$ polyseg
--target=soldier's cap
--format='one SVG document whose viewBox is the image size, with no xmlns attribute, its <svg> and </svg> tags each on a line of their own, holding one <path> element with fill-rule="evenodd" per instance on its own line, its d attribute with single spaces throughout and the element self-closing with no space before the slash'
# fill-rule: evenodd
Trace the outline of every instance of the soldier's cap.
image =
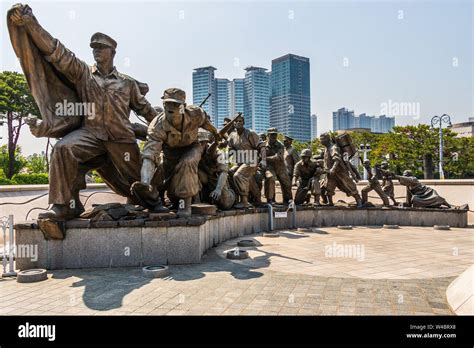
<svg viewBox="0 0 474 348">
<path fill-rule="evenodd" d="M 277 128 L 269 128 L 267 131 L 268 134 L 278 134 L 278 132 Z"/>
<path fill-rule="evenodd" d="M 301 157 L 311 157 L 312 155 L 312 153 L 310 149 L 304 149 L 301 153 Z"/>
<path fill-rule="evenodd" d="M 106 46 L 114 49 L 115 50 L 117 46 L 117 42 L 109 36 L 105 34 L 98 32 L 94 34 L 93 34 L 91 38 L 90 47 L 93 48 L 100 46 Z"/>
<path fill-rule="evenodd" d="M 227 117 L 226 116 L 223 120 L 224 124 L 226 122 L 230 122 L 231 120 L 231 118 Z"/>
<path fill-rule="evenodd" d="M 265 136 L 266 138 L 267 134 L 265 133 L 261 133 L 260 132 L 259 137 Z"/>
<path fill-rule="evenodd" d="M 406 170 L 403 172 L 403 176 L 409 176 L 409 177 L 413 176 L 411 171 L 410 170 Z"/>
<path fill-rule="evenodd" d="M 186 99 L 186 95 L 185 91 L 178 88 L 169 88 L 164 91 L 163 97 L 162 95 L 163 102 L 172 102 L 182 104 L 184 104 Z"/>
<path fill-rule="evenodd" d="M 285 135 L 284 138 L 289 140 L 292 141 L 294 140 L 292 137 Z"/>
</svg>

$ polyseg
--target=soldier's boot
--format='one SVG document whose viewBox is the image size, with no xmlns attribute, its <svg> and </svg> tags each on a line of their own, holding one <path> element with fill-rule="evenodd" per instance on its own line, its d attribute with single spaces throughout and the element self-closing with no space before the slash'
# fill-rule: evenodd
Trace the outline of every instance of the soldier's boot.
<svg viewBox="0 0 474 348">
<path fill-rule="evenodd" d="M 327 198 L 327 206 L 334 206 L 332 195 L 328 195 Z"/>
<path fill-rule="evenodd" d="M 163 206 L 162 201 L 157 190 L 153 186 L 146 183 L 136 181 L 138 182 L 133 183 L 130 190 L 133 196 L 139 203 L 142 207 L 147 208 L 150 212 L 157 213 L 168 213 L 170 210 Z"/>
<path fill-rule="evenodd" d="M 243 195 L 241 196 L 240 197 L 240 202 L 235 205 L 234 207 L 237 209 L 244 209 L 249 207 L 248 196 Z"/>
<path fill-rule="evenodd" d="M 380 198 L 381 198 L 383 202 L 383 206 L 390 206 L 390 203 L 388 197 L 385 195 L 381 195 Z"/>
<path fill-rule="evenodd" d="M 314 198 L 314 205 L 317 206 L 321 206 L 320 199 L 320 195 L 315 195 Z"/>
<path fill-rule="evenodd" d="M 327 203 L 328 205 L 328 199 L 326 194 L 323 194 L 321 195 L 322 203 L 326 205 Z"/>
<path fill-rule="evenodd" d="M 74 196 L 75 204 L 75 214 L 74 212 L 75 217 L 79 217 L 85 210 L 84 206 L 81 201 L 79 195 L 79 191 L 76 191 Z"/>
<path fill-rule="evenodd" d="M 362 208 L 363 206 L 363 202 L 359 194 L 355 194 L 354 197 L 356 201 L 357 208 Z"/>
<path fill-rule="evenodd" d="M 393 202 L 395 206 L 398 206 L 399 203 L 397 202 L 394 196 L 390 196 L 390 198 Z"/>
<path fill-rule="evenodd" d="M 52 208 L 49 210 L 38 215 L 38 219 L 42 219 L 63 220 L 69 220 L 79 216 L 82 212 L 78 212 L 81 211 L 74 208 L 70 208 L 69 205 L 55 204 L 53 204 Z"/>
<path fill-rule="evenodd" d="M 191 209 L 191 205 L 192 197 L 188 197 L 183 199 L 184 203 L 184 208 L 180 203 L 177 213 L 178 218 L 185 218 L 190 217 L 192 213 Z"/>
</svg>

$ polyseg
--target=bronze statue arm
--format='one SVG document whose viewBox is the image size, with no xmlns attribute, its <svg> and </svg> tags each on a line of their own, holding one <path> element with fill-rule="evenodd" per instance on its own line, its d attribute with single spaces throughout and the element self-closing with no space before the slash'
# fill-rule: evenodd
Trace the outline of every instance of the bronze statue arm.
<svg viewBox="0 0 474 348">
<path fill-rule="evenodd" d="M 138 114 L 144 116 L 148 123 L 151 123 L 158 113 L 151 105 L 148 101 L 142 94 L 136 82 L 132 82 L 133 84 L 131 95 L 130 104 L 131 109 L 135 111 Z"/>
<path fill-rule="evenodd" d="M 31 9 L 28 5 L 17 5 L 15 10 L 10 18 L 15 25 L 24 26 L 34 44 L 44 56 L 46 60 L 53 64 L 55 68 L 65 76 L 69 80 L 73 83 L 76 83 L 80 78 L 89 68 L 87 64 L 79 59 L 58 40 L 52 37 L 52 35 L 43 28 L 34 16 Z"/>
<path fill-rule="evenodd" d="M 51 34 L 44 29 L 39 23 L 33 14 L 31 7 L 21 4 L 17 4 L 12 7 L 16 10 L 12 13 L 11 19 L 13 23 L 19 26 L 23 26 L 26 30 L 35 44 L 44 55 L 51 55 L 56 48 L 57 44 L 57 40 L 51 36 Z"/>
<path fill-rule="evenodd" d="M 214 135 L 214 140 L 217 141 L 218 141 L 222 138 L 215 126 L 211 123 L 207 116 L 206 117 L 204 123 L 200 126 L 204 129 L 210 132 Z"/>
</svg>

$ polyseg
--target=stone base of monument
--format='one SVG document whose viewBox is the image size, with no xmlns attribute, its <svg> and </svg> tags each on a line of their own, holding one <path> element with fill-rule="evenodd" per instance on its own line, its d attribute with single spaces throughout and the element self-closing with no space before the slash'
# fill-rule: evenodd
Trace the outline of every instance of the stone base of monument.
<svg viewBox="0 0 474 348">
<path fill-rule="evenodd" d="M 215 215 L 193 216 L 187 219 L 172 218 L 167 220 L 151 220 L 141 216 L 134 220 L 104 221 L 92 222 L 87 219 L 70 220 L 66 224 L 64 240 L 46 240 L 35 221 L 31 221 L 15 224 L 15 239 L 17 247 L 37 247 L 37 258 L 16 256 L 16 268 L 22 270 L 35 268 L 56 269 L 64 269 L 110 267 L 132 267 L 152 265 L 166 265 L 199 263 L 207 250 L 227 240 L 252 234 L 268 232 L 270 224 L 268 208 L 254 208 L 247 210 L 218 211 Z M 359 209 L 348 207 L 297 207 L 296 217 L 294 225 L 290 214 L 284 218 L 274 218 L 273 225 L 274 230 L 282 230 L 292 228 L 310 228 L 316 226 L 381 226 L 385 224 L 405 226 L 421 226 L 448 225 L 454 227 L 467 227 L 467 211 L 457 210 L 398 208 L 369 208 Z M 275 211 L 286 211 L 285 207 L 275 209 Z"/>
</svg>

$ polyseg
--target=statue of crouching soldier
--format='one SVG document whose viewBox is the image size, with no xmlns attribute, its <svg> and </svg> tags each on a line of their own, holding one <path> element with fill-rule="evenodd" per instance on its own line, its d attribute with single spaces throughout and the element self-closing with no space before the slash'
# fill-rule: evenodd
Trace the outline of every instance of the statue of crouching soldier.
<svg viewBox="0 0 474 348">
<path fill-rule="evenodd" d="M 143 152 L 143 163 L 141 169 L 141 181 L 133 184 L 132 189 L 137 191 L 140 197 L 153 192 L 158 188 L 165 187 L 168 197 L 175 207 L 178 207 L 178 217 L 190 217 L 192 197 L 196 195 L 201 188 L 198 175 L 198 165 L 201 159 L 202 148 L 198 140 L 198 129 L 202 128 L 212 133 L 217 141 L 221 139 L 220 135 L 212 124 L 206 112 L 200 107 L 186 104 L 185 100 L 186 96 L 183 90 L 176 88 L 170 88 L 165 90 L 162 97 L 164 110 L 150 124 L 148 130 L 148 137 Z M 163 151 L 162 162 L 160 162 L 161 151 Z"/>
<path fill-rule="evenodd" d="M 201 145 L 203 153 L 198 168 L 199 179 L 202 186 L 199 199 L 203 202 L 214 204 L 221 210 L 228 210 L 232 208 L 236 200 L 236 194 L 230 187 L 228 179 L 228 162 L 224 153 L 222 150 L 218 149 L 218 145 L 217 141 L 209 145 L 209 141 L 211 136 L 208 131 L 200 130 L 198 134 L 198 139 Z"/>
<path fill-rule="evenodd" d="M 294 203 L 298 205 L 303 204 L 308 198 L 308 191 L 314 196 L 314 203 L 316 206 L 320 206 L 320 202 L 321 190 L 319 181 L 322 173 L 323 175 L 323 168 L 315 161 L 311 160 L 312 154 L 310 149 L 304 149 L 300 156 L 302 160 L 296 163 L 294 170 L 294 180 L 297 186 Z"/>
<path fill-rule="evenodd" d="M 407 189 L 406 194 L 406 202 L 403 206 L 412 207 L 435 208 L 447 207 L 448 208 L 457 208 L 462 210 L 470 208 L 465 204 L 460 207 L 455 207 L 447 202 L 445 198 L 441 197 L 436 190 L 427 186 L 422 183 L 414 176 L 410 170 L 405 170 L 402 176 L 392 174 L 391 177 L 398 180 L 400 184 L 406 186 Z"/>
</svg>

